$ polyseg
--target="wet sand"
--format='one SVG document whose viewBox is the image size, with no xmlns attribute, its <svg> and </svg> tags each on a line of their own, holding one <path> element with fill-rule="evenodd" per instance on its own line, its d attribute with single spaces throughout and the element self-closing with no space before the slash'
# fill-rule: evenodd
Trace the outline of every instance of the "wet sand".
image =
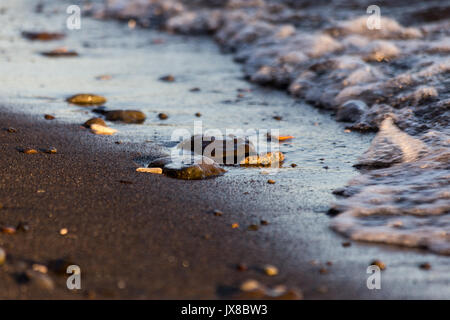
<svg viewBox="0 0 450 320">
<path fill-rule="evenodd" d="M 264 175 L 237 180 L 227 176 L 201 181 L 181 181 L 162 176 L 136 173 L 133 160 L 141 156 L 142 146 L 130 143 L 115 145 L 115 138 L 95 136 L 80 126 L 46 121 L 36 117 L 6 113 L 3 108 L 0 121 L 1 177 L 0 201 L 5 206 L 1 211 L 1 222 L 6 225 L 16 225 L 22 220 L 31 226 L 28 232 L 0 236 L 0 244 L 8 253 L 7 263 L 1 267 L 0 278 L 1 285 L 0 298 L 99 298 L 202 299 L 229 298 L 234 288 L 247 278 L 256 279 L 267 285 L 288 284 L 302 289 L 306 299 L 337 298 L 448 298 L 450 287 L 446 272 L 449 266 L 449 259 L 416 250 L 354 243 L 348 248 L 340 244 L 347 240 L 329 230 L 329 216 L 306 209 L 312 201 L 321 202 L 313 195 L 298 196 L 294 205 L 282 184 L 269 185 Z M 82 290 L 77 293 L 65 289 L 65 277 L 48 272 L 55 282 L 55 289 L 49 292 L 35 283 L 19 284 L 15 279 L 24 262 L 48 265 L 49 261 L 67 257 L 82 269 Z M 382 290 L 366 289 L 366 267 L 375 257 L 388 265 L 382 276 Z M 27 155 L 16 150 L 20 147 L 50 147 L 56 147 L 59 153 Z M 276 265 L 280 271 L 276 277 L 268 277 L 259 269 L 266 264 Z M 270 223 L 256 231 L 249 231 L 246 227 L 263 219 Z M 242 272 L 235 270 L 238 263 L 246 263 L 250 270 Z M 418 265 L 427 261 L 433 266 L 427 271 L 419 269 Z M 213 216 L 214 208 L 225 212 L 221 217 Z M 62 228 L 68 228 L 68 234 L 62 237 L 59 233 Z M 16 134 L 4 131 L 9 127 L 17 128 Z M 238 222 L 239 229 L 232 229 L 230 224 Z M 321 274 L 319 270 L 325 267 L 329 273 Z M 148 146 L 147 153 L 157 152 Z M 327 266 L 326 261 L 332 261 L 333 265 Z"/>
</svg>

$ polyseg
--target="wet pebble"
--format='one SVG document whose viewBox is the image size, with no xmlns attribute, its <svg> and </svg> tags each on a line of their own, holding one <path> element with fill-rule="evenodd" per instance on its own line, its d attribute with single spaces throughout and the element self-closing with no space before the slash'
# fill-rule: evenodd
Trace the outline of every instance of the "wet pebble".
<svg viewBox="0 0 450 320">
<path fill-rule="evenodd" d="M 276 267 L 272 265 L 268 265 L 264 266 L 264 273 L 269 276 L 274 276 L 278 275 L 279 272 L 277 267 Z"/>
<path fill-rule="evenodd" d="M 236 269 L 239 271 L 246 271 L 248 270 L 248 266 L 247 265 L 243 263 L 239 263 L 238 265 L 237 263 Z"/>
<path fill-rule="evenodd" d="M 248 226 L 248 230 L 251 231 L 257 231 L 259 230 L 259 226 L 255 224 L 252 224 Z"/>
<path fill-rule="evenodd" d="M 164 120 L 168 119 L 168 115 L 165 113 L 160 113 L 159 112 L 158 117 L 160 120 Z"/>
<path fill-rule="evenodd" d="M 11 133 L 15 133 L 18 131 L 14 128 L 10 127 L 7 129 L 7 132 Z"/>
<path fill-rule="evenodd" d="M 293 168 L 297 167 L 297 164 L 293 163 L 291 165 L 292 169 Z"/>
<path fill-rule="evenodd" d="M 349 100 L 343 104 L 339 107 L 336 115 L 336 119 L 337 121 L 348 122 L 356 122 L 360 120 L 362 116 L 368 109 L 367 105 L 362 101 L 360 100 Z"/>
<path fill-rule="evenodd" d="M 47 149 L 46 148 L 45 153 L 51 154 L 55 154 L 57 153 L 57 149 L 53 147 L 51 147 Z"/>
<path fill-rule="evenodd" d="M 106 120 L 111 121 L 118 121 L 126 123 L 133 123 L 138 124 L 143 123 L 146 119 L 146 117 L 144 113 L 140 111 L 136 110 L 111 110 L 113 111 L 108 111 L 104 112 L 104 113 Z"/>
<path fill-rule="evenodd" d="M 266 182 L 269 184 L 275 184 L 276 182 L 274 180 L 270 179 Z"/>
<path fill-rule="evenodd" d="M 197 155 L 179 155 L 177 156 L 169 156 L 158 159 L 149 164 L 149 167 L 157 167 L 162 168 L 164 174 L 170 177 L 187 180 L 198 180 L 217 176 L 227 172 L 222 168 L 213 160 L 209 158 Z"/>
<path fill-rule="evenodd" d="M 21 221 L 17 226 L 17 228 L 16 226 L 17 231 L 25 232 L 29 231 L 30 228 L 29 227 L 28 223 L 24 222 Z"/>
<path fill-rule="evenodd" d="M 351 246 L 351 242 L 350 242 L 346 241 L 348 242 L 343 242 L 342 245 L 344 247 L 350 247 Z"/>
<path fill-rule="evenodd" d="M 234 298 L 237 299 L 269 299 L 292 300 L 299 300 L 303 299 L 303 295 L 300 289 L 294 288 L 289 288 L 283 285 L 272 288 L 267 287 L 255 280 L 251 279 L 243 282 L 239 287 L 240 291 Z"/>
<path fill-rule="evenodd" d="M 136 171 L 138 172 L 147 173 L 158 174 L 162 174 L 163 172 L 162 168 L 137 168 Z"/>
<path fill-rule="evenodd" d="M 370 265 L 375 265 L 379 267 L 381 271 L 382 270 L 385 270 L 386 268 L 386 264 L 380 260 L 373 260 Z"/>
<path fill-rule="evenodd" d="M 213 212 L 215 216 L 222 216 L 223 214 L 223 212 L 219 210 L 214 210 Z"/>
<path fill-rule="evenodd" d="M 173 82 L 175 81 L 175 77 L 172 75 L 165 75 L 167 76 L 163 76 L 159 78 L 159 80 L 167 82 Z"/>
<path fill-rule="evenodd" d="M 0 246 L 0 266 L 4 264 L 6 260 L 6 251 L 2 248 Z"/>
<path fill-rule="evenodd" d="M 45 117 L 44 118 L 47 120 L 53 120 L 56 118 L 52 115 L 47 114 L 43 116 Z"/>
<path fill-rule="evenodd" d="M 93 94 L 78 94 L 67 98 L 67 102 L 78 105 L 99 105 L 103 104 L 107 101 L 105 97 Z"/>
<path fill-rule="evenodd" d="M 79 54 L 75 51 L 70 51 L 65 48 L 56 48 L 58 49 L 53 49 L 55 50 L 41 52 L 41 54 L 47 57 L 52 57 L 56 58 L 63 57 L 77 57 L 78 55 Z"/>
<path fill-rule="evenodd" d="M 260 221 L 261 225 L 267 225 L 270 223 L 266 220 L 262 220 Z"/>
<path fill-rule="evenodd" d="M 197 87 L 193 87 L 195 88 L 191 88 L 190 91 L 191 92 L 197 92 L 201 91 L 201 89 Z"/>
<path fill-rule="evenodd" d="M 61 33 L 41 32 L 29 32 L 25 31 L 21 33 L 23 37 L 29 40 L 36 41 L 44 41 L 59 40 L 65 37 L 65 35 Z"/>
<path fill-rule="evenodd" d="M 59 234 L 63 236 L 67 235 L 68 233 L 68 229 L 66 228 L 62 228 L 61 230 L 60 228 Z"/>
<path fill-rule="evenodd" d="M 199 112 L 198 112 L 196 113 L 195 114 L 196 117 L 200 117 L 203 115 Z"/>
<path fill-rule="evenodd" d="M 11 226 L 2 226 L 4 227 L 0 227 L 0 231 L 4 234 L 8 234 L 10 235 L 15 234 L 17 230 L 15 230 L 17 229 Z"/>
<path fill-rule="evenodd" d="M 96 117 L 98 118 L 92 118 L 86 121 L 83 125 L 83 126 L 87 128 L 91 128 L 91 125 L 95 124 L 100 125 L 105 127 L 107 126 L 104 120 L 100 118 Z"/>
<path fill-rule="evenodd" d="M 284 161 L 285 157 L 283 153 L 279 151 L 275 151 L 277 152 L 270 152 L 257 155 L 251 155 L 246 157 L 238 163 L 242 166 L 258 166 L 263 167 L 274 166 L 278 166 Z"/>
<path fill-rule="evenodd" d="M 430 270 L 431 268 L 431 264 L 427 262 L 426 262 L 424 263 L 423 263 L 419 265 L 420 269 L 425 270 Z"/>
<path fill-rule="evenodd" d="M 282 119 L 282 117 L 280 116 L 275 116 L 272 118 L 278 121 L 281 121 Z"/>
<path fill-rule="evenodd" d="M 39 152 L 35 149 L 31 148 L 25 148 L 23 151 L 23 153 L 28 154 L 36 154 Z"/>
<path fill-rule="evenodd" d="M 112 135 L 116 133 L 117 131 L 116 129 L 110 128 L 109 127 L 97 124 L 92 124 L 90 127 L 92 133 L 99 135 Z"/>
</svg>

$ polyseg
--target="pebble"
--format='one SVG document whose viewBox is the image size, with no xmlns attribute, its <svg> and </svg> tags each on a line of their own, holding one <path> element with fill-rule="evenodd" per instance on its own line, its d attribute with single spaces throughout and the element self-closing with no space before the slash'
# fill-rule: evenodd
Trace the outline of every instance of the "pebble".
<svg viewBox="0 0 450 320">
<path fill-rule="evenodd" d="M 36 154 L 39 152 L 35 149 L 29 148 L 25 148 L 23 151 L 23 153 L 28 154 Z"/>
<path fill-rule="evenodd" d="M 111 110 L 113 111 L 108 111 L 104 112 L 104 113 L 106 120 L 111 121 L 120 121 L 126 123 L 137 123 L 135 124 L 143 123 L 146 119 L 146 117 L 144 113 L 140 111 L 136 110 Z"/>
<path fill-rule="evenodd" d="M 46 41 L 57 40 L 61 39 L 65 37 L 65 35 L 61 33 L 39 32 L 27 32 L 25 31 L 21 33 L 23 37 L 29 40 L 36 41 Z"/>
<path fill-rule="evenodd" d="M 104 120 L 100 118 L 96 117 L 97 118 L 92 118 L 86 121 L 83 125 L 84 127 L 89 128 L 94 124 L 100 125 L 106 127 L 108 127 L 107 126 Z"/>
<path fill-rule="evenodd" d="M 163 169 L 161 168 L 137 168 L 136 171 L 139 172 L 148 173 L 157 174 L 161 174 L 163 173 Z"/>
<path fill-rule="evenodd" d="M 78 94 L 67 98 L 67 102 L 78 105 L 99 105 L 103 104 L 107 101 L 105 97 L 93 94 Z"/>
<path fill-rule="evenodd" d="M 196 117 L 200 117 L 203 115 L 199 112 L 198 112 L 196 113 L 195 114 Z"/>
<path fill-rule="evenodd" d="M 95 78 L 98 80 L 103 80 L 101 81 L 108 80 L 112 79 L 112 76 L 110 75 L 100 75 Z"/>
<path fill-rule="evenodd" d="M 351 242 L 343 242 L 342 245 L 344 247 L 350 247 L 351 246 Z"/>
<path fill-rule="evenodd" d="M 0 246 L 0 266 L 4 264 L 6 260 L 6 251 L 2 248 Z"/>
<path fill-rule="evenodd" d="M 219 210 L 214 210 L 213 212 L 215 216 L 222 216 L 223 214 L 223 212 Z"/>
<path fill-rule="evenodd" d="M 19 223 L 16 228 L 18 231 L 25 232 L 29 231 L 29 225 L 25 222 L 19 222 Z"/>
<path fill-rule="evenodd" d="M 268 225 L 269 223 L 269 222 L 265 220 L 262 220 L 260 221 L 261 225 Z"/>
<path fill-rule="evenodd" d="M 63 236 L 68 234 L 68 229 L 66 228 L 62 228 L 59 232 L 59 234 Z"/>
<path fill-rule="evenodd" d="M 245 157 L 244 159 L 240 161 L 240 165 L 243 166 L 263 166 L 263 167 L 279 165 L 283 162 L 285 158 L 283 153 L 279 151 L 275 151 L 277 152 L 270 152 L 259 155 L 253 155 Z"/>
<path fill-rule="evenodd" d="M 320 268 L 319 271 L 320 274 L 327 274 L 328 272 L 329 271 L 325 268 Z"/>
<path fill-rule="evenodd" d="M 195 88 L 191 88 L 190 91 L 191 92 L 197 92 L 201 91 L 201 89 L 197 87 L 193 87 Z"/>
<path fill-rule="evenodd" d="M 47 266 L 40 264 L 33 264 L 32 267 L 33 271 L 39 272 L 45 274 L 49 271 L 48 270 Z"/>
<path fill-rule="evenodd" d="M 57 149 L 53 147 L 50 148 L 45 150 L 45 153 L 51 154 L 55 154 L 57 153 Z"/>
<path fill-rule="evenodd" d="M 274 276 L 278 275 L 279 272 L 277 267 L 276 267 L 272 265 L 267 265 L 265 266 L 264 267 L 264 271 L 266 275 L 270 276 Z"/>
<path fill-rule="evenodd" d="M 159 80 L 167 82 L 173 82 L 175 81 L 175 77 L 172 75 L 165 75 L 167 76 L 163 76 L 159 78 Z"/>
<path fill-rule="evenodd" d="M 54 120 L 55 118 L 53 115 L 45 114 L 44 117 L 46 120 Z"/>
<path fill-rule="evenodd" d="M 274 180 L 270 179 L 266 182 L 270 184 L 275 184 L 276 182 Z"/>
<path fill-rule="evenodd" d="M 255 231 L 259 230 L 259 226 L 255 224 L 251 224 L 253 225 L 249 225 L 248 228 L 249 231 Z"/>
<path fill-rule="evenodd" d="M 420 269 L 426 270 L 430 270 L 431 268 L 431 264 L 427 262 L 426 262 L 424 263 L 423 263 L 419 265 Z"/>
<path fill-rule="evenodd" d="M 292 300 L 299 300 L 303 299 L 303 294 L 299 289 L 293 288 L 289 288 L 283 285 L 272 288 L 268 288 L 263 285 L 256 280 L 250 279 L 252 280 L 247 280 L 240 285 L 241 292 L 234 298 L 247 300 L 250 299 L 269 299 Z"/>
<path fill-rule="evenodd" d="M 10 127 L 6 130 L 10 133 L 15 133 L 18 131 L 14 128 Z"/>
<path fill-rule="evenodd" d="M 282 119 L 282 117 L 280 116 L 275 116 L 272 118 L 278 121 L 281 121 Z"/>
<path fill-rule="evenodd" d="M 90 128 L 93 133 L 99 135 L 112 135 L 116 133 L 118 131 L 115 129 L 111 128 L 101 125 L 96 124 L 92 124 Z"/>
<path fill-rule="evenodd" d="M 237 270 L 240 271 L 246 271 L 248 270 L 248 266 L 247 265 L 243 263 L 239 263 L 236 267 Z"/>
<path fill-rule="evenodd" d="M 293 163 L 291 165 L 292 169 L 293 168 L 297 167 L 297 164 Z"/>
<path fill-rule="evenodd" d="M 159 113 L 158 116 L 160 120 L 164 120 L 168 119 L 168 115 L 164 113 Z"/>
<path fill-rule="evenodd" d="M 49 57 L 56 57 L 54 58 L 63 57 L 74 57 L 78 56 L 78 53 L 76 51 L 72 51 L 66 50 L 68 49 L 64 47 L 63 48 L 59 48 L 49 51 L 45 51 L 40 53 L 43 55 Z"/>
<path fill-rule="evenodd" d="M 234 223 L 230 226 L 234 229 L 239 228 L 239 224 L 238 223 Z"/>
<path fill-rule="evenodd" d="M 8 226 L 4 227 L 1 227 L 1 232 L 5 234 L 15 234 L 17 230 L 16 229 L 16 228 Z"/>
<path fill-rule="evenodd" d="M 373 260 L 370 265 L 375 265 L 379 267 L 381 271 L 382 270 L 385 270 L 386 268 L 386 267 L 385 263 L 379 260 Z"/>
</svg>

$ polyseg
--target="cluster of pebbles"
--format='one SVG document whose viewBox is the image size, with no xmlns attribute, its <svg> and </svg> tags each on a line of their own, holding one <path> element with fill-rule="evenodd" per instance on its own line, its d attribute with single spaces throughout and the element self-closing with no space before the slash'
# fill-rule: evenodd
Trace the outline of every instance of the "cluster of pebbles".
<svg viewBox="0 0 450 320">
<path fill-rule="evenodd" d="M 320 2 L 306 1 L 300 9 L 291 1 L 238 0 L 220 1 L 135 0 L 130 1 L 108 0 L 105 6 L 93 10 L 95 16 L 135 20 L 142 26 L 154 26 L 182 34 L 211 34 L 224 50 L 234 54 L 235 60 L 243 64 L 243 71 L 250 81 L 287 90 L 293 97 L 305 100 L 315 106 L 335 113 L 338 121 L 348 122 L 348 130 L 379 131 L 370 148 L 355 165 L 362 169 L 362 175 L 350 182 L 347 188 L 335 191 L 340 197 L 332 211 L 342 213 L 333 219 L 333 228 L 355 239 L 426 248 L 440 254 L 450 254 L 450 166 L 450 25 L 448 4 L 432 1 L 420 5 L 400 2 L 388 12 L 382 10 L 381 29 L 367 28 L 366 1 L 356 0 L 345 6 L 339 1 L 324 5 Z M 399 21 L 413 24 L 405 27 Z"/>
</svg>

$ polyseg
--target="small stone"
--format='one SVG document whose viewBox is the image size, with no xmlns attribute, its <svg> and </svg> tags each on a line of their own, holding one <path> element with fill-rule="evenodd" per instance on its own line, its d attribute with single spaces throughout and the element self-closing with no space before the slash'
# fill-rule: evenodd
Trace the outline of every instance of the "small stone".
<svg viewBox="0 0 450 320">
<path fill-rule="evenodd" d="M 239 224 L 238 223 L 234 223 L 230 226 L 234 229 L 239 228 Z"/>
<path fill-rule="evenodd" d="M 67 102 L 78 105 L 99 105 L 103 104 L 108 100 L 102 96 L 97 95 L 93 94 L 78 94 L 67 98 Z"/>
<path fill-rule="evenodd" d="M 25 148 L 23 151 L 23 153 L 28 154 L 36 154 L 39 152 L 35 149 L 31 148 Z"/>
<path fill-rule="evenodd" d="M 4 264 L 6 260 L 6 251 L 2 248 L 0 246 L 0 266 Z"/>
<path fill-rule="evenodd" d="M 268 225 L 269 223 L 269 222 L 265 220 L 262 220 L 260 221 L 261 225 Z"/>
<path fill-rule="evenodd" d="M 297 167 L 297 164 L 293 163 L 291 165 L 292 169 L 293 168 Z"/>
<path fill-rule="evenodd" d="M 424 263 L 423 263 L 419 265 L 420 269 L 426 270 L 430 270 L 431 268 L 431 264 L 427 262 L 426 262 Z"/>
<path fill-rule="evenodd" d="M 78 56 L 78 53 L 75 51 L 70 51 L 66 48 L 64 47 L 60 47 L 62 48 L 53 49 L 55 50 L 41 52 L 42 55 L 49 57 L 59 58 L 60 57 L 74 57 Z"/>
<path fill-rule="evenodd" d="M 137 123 L 135 124 L 143 123 L 146 119 L 146 117 L 144 113 L 140 111 L 136 110 L 111 110 L 113 111 L 108 111 L 104 112 L 104 113 L 106 120 L 111 121 L 120 121 L 126 123 Z"/>
<path fill-rule="evenodd" d="M 280 116 L 275 116 L 272 118 L 278 121 L 281 121 L 282 119 L 282 117 Z"/>
<path fill-rule="evenodd" d="M 11 133 L 15 133 L 18 131 L 14 128 L 10 127 L 7 129 L 7 132 Z"/>
<path fill-rule="evenodd" d="M 219 210 L 214 210 L 213 212 L 215 216 L 222 216 L 223 214 L 223 212 Z"/>
<path fill-rule="evenodd" d="M 275 166 L 279 166 L 283 162 L 285 158 L 283 153 L 279 151 L 275 152 L 270 152 L 259 155 L 253 155 L 245 157 L 244 159 L 240 161 L 240 165 L 243 166 L 260 166 L 265 167 L 270 166 L 274 167 Z"/>
<path fill-rule="evenodd" d="M 29 225 L 25 222 L 19 222 L 19 223 L 16 228 L 17 230 L 18 231 L 25 232 L 29 231 Z"/>
<path fill-rule="evenodd" d="M 47 114 L 43 116 L 45 117 L 44 118 L 47 120 L 53 120 L 56 118 L 52 115 Z"/>
<path fill-rule="evenodd" d="M 66 228 L 62 228 L 59 233 L 63 236 L 68 234 L 68 229 Z"/>
<path fill-rule="evenodd" d="M 199 112 L 198 112 L 196 113 L 195 114 L 196 117 L 200 117 L 203 115 Z"/>
<path fill-rule="evenodd" d="M 381 271 L 382 270 L 385 270 L 386 268 L 386 267 L 385 263 L 379 260 L 373 260 L 370 265 L 375 265 L 379 267 Z"/>
<path fill-rule="evenodd" d="M 327 274 L 328 272 L 329 271 L 325 268 L 320 268 L 319 271 L 320 274 Z"/>
<path fill-rule="evenodd" d="M 49 271 L 48 270 L 47 266 L 39 264 L 33 264 L 32 267 L 33 270 L 37 272 L 39 272 L 45 274 Z"/>
<path fill-rule="evenodd" d="M 116 133 L 118 131 L 115 129 L 104 126 L 96 124 L 92 124 L 90 128 L 93 133 L 99 135 L 112 135 Z"/>
<path fill-rule="evenodd" d="M 267 265 L 264 267 L 264 271 L 266 275 L 270 276 L 274 276 L 278 275 L 279 271 L 277 270 L 279 269 L 272 265 Z"/>
<path fill-rule="evenodd" d="M 112 79 L 112 76 L 110 75 L 100 75 L 96 77 L 97 80 L 101 80 L 103 81 Z"/>
<path fill-rule="evenodd" d="M 6 227 L 1 227 L 0 229 L 3 234 L 15 234 L 17 230 L 16 229 L 16 228 L 9 226 L 4 226 Z"/>
<path fill-rule="evenodd" d="M 95 124 L 100 125 L 106 127 L 108 127 L 107 126 L 104 120 L 100 118 L 96 117 L 98 118 L 92 118 L 86 121 L 86 122 L 82 125 L 87 128 L 91 128 L 91 125 Z"/>
<path fill-rule="evenodd" d="M 249 232 L 250 231 L 255 231 L 259 230 L 259 226 L 254 224 L 250 225 L 248 227 Z"/>
<path fill-rule="evenodd" d="M 25 31 L 21 33 L 23 37 L 29 40 L 36 41 L 44 41 L 59 40 L 65 37 L 65 35 L 61 33 L 40 32 L 25 32 Z"/>
<path fill-rule="evenodd" d="M 51 148 L 45 150 L 45 153 L 51 154 L 55 154 L 57 153 L 57 149 L 53 147 L 49 147 Z"/>
<path fill-rule="evenodd" d="M 139 172 L 148 173 L 157 174 L 161 174 L 163 173 L 163 169 L 161 168 L 137 168 L 136 171 Z"/>
<path fill-rule="evenodd" d="M 246 271 L 248 270 L 248 266 L 247 265 L 243 263 L 239 263 L 236 267 L 237 270 L 240 271 Z"/>
<path fill-rule="evenodd" d="M 175 77 L 172 75 L 165 75 L 167 76 L 163 76 L 159 78 L 159 80 L 167 82 L 173 82 L 175 81 Z"/>
<path fill-rule="evenodd" d="M 270 179 L 266 182 L 269 184 L 275 184 L 276 182 L 274 180 Z"/>
<path fill-rule="evenodd" d="M 332 266 L 333 264 L 333 262 L 331 261 L 327 261 L 326 264 L 328 266 Z"/>
<path fill-rule="evenodd" d="M 247 292 L 255 290 L 261 287 L 260 283 L 257 281 L 252 279 L 246 281 L 241 284 L 240 289 L 245 292 Z"/>
<path fill-rule="evenodd" d="M 343 242 L 342 245 L 344 247 L 350 247 L 351 246 L 351 242 L 350 242 L 346 241 L 348 242 Z"/>
<path fill-rule="evenodd" d="M 168 119 L 168 115 L 164 113 L 159 113 L 158 116 L 160 120 L 164 120 Z"/>
<path fill-rule="evenodd" d="M 197 92 L 201 91 L 201 89 L 197 87 L 193 87 L 195 88 L 191 88 L 190 91 L 191 92 Z"/>
<path fill-rule="evenodd" d="M 323 166 L 324 169 L 328 170 L 330 168 L 327 166 Z"/>
</svg>

